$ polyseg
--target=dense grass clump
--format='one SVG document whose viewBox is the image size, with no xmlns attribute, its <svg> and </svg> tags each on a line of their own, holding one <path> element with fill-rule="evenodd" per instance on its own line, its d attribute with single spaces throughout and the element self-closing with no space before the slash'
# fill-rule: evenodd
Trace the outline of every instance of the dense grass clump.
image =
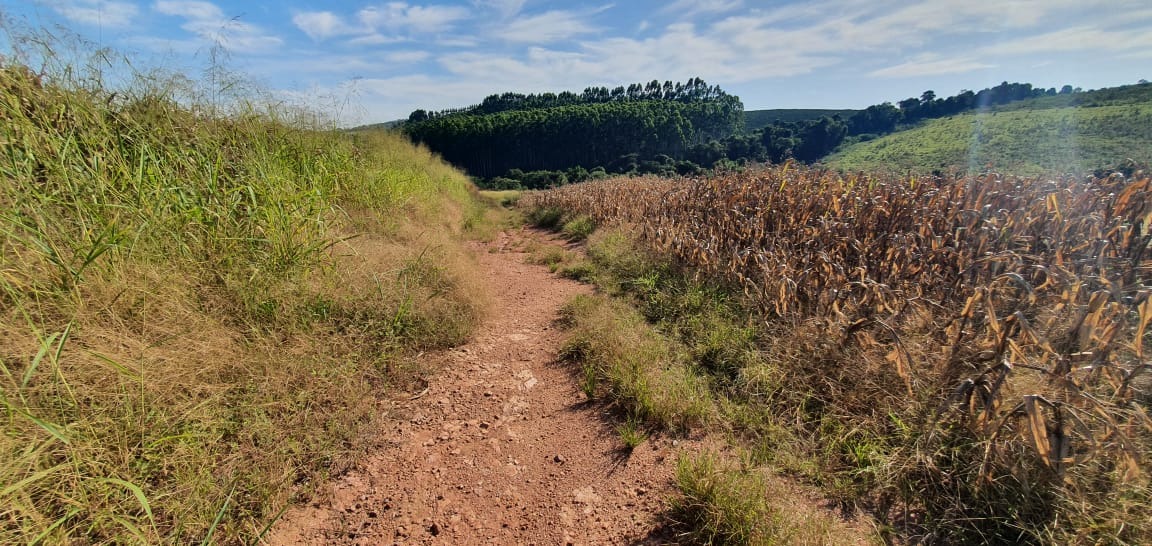
<svg viewBox="0 0 1152 546">
<path fill-rule="evenodd" d="M 109 56 L 102 51 L 95 65 L 79 65 L 40 48 L 0 56 L 0 427 L 0 543 L 224 543 L 254 540 L 290 501 L 330 473 L 342 471 L 362 447 L 361 431 L 380 416 L 374 402 L 383 387 L 405 380 L 408 351 L 457 343 L 470 333 L 478 308 L 458 239 L 462 225 L 478 213 L 466 177 L 396 135 L 374 132 L 350 135 L 333 130 L 302 112 L 234 96 L 227 103 L 201 101 L 182 79 L 137 74 L 125 65 L 102 77 Z"/>
<path fill-rule="evenodd" d="M 687 535 L 696 543 L 765 546 L 781 544 L 798 545 L 840 545 L 861 543 L 860 538 L 849 531 L 830 513 L 806 509 L 788 501 L 796 498 L 796 493 L 785 489 L 780 480 L 759 469 L 742 467 L 717 453 L 705 451 L 694 455 L 682 455 L 676 465 L 676 484 L 684 495 L 673 501 L 672 516 L 689 531 Z"/>
<path fill-rule="evenodd" d="M 569 303 L 562 312 L 572 329 L 572 335 L 562 352 L 562 357 L 580 364 L 583 376 L 582 389 L 591 397 L 603 395 L 618 405 L 622 412 L 639 420 L 658 427 L 682 430 L 705 423 L 712 417 L 713 409 L 706 383 L 689 369 L 690 364 L 682 349 L 646 324 L 641 316 L 624 305 L 601 296 L 580 296 Z"/>
</svg>

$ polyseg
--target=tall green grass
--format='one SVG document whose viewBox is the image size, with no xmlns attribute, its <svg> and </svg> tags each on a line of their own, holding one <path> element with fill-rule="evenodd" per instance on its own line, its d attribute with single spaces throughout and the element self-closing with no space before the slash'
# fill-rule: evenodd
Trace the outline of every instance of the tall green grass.
<svg viewBox="0 0 1152 546">
<path fill-rule="evenodd" d="M 402 380 L 411 368 L 404 355 L 415 349 L 453 344 L 467 336 L 478 310 L 457 236 L 466 218 L 477 210 L 466 177 L 395 134 L 344 134 L 313 115 L 228 88 L 202 90 L 180 76 L 141 72 L 101 51 L 89 58 L 65 51 L 47 34 L 16 35 L 9 26 L 4 40 L 12 49 L 0 57 L 0 420 L 0 543 L 234 543 L 255 541 L 293 497 L 305 496 L 328 473 L 341 471 L 362 448 L 362 432 L 379 417 L 374 401 L 384 387 Z"/>
</svg>

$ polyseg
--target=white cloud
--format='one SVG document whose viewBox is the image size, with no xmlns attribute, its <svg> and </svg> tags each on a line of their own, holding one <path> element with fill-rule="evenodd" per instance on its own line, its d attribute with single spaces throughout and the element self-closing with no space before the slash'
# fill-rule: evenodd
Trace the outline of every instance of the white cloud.
<svg viewBox="0 0 1152 546">
<path fill-rule="evenodd" d="M 194 34 L 206 42 L 217 44 L 229 50 L 249 52 L 265 52 L 270 51 L 284 43 L 281 38 L 266 34 L 256 26 L 236 20 L 228 21 L 191 21 L 181 26 L 186 30 Z"/>
<path fill-rule="evenodd" d="M 314 75 L 341 74 L 358 74 L 380 68 L 380 60 L 371 57 L 360 55 L 329 55 L 319 51 L 309 51 L 296 57 L 261 61 L 260 72 L 275 73 L 289 73 Z"/>
<path fill-rule="evenodd" d="M 995 2 L 963 0 L 925 0 L 910 3 L 897 0 L 878 0 L 864 4 L 853 0 L 835 0 L 824 6 L 832 13 L 850 13 L 849 25 L 861 31 L 886 33 L 886 36 L 905 37 L 930 31 L 948 34 L 972 33 L 978 35 L 999 33 L 1007 31 L 1063 24 L 1073 12 L 1097 16 L 1115 12 L 1127 5 L 1138 6 L 1142 0 L 1002 0 Z"/>
<path fill-rule="evenodd" d="M 453 105 L 462 106 L 476 103 L 488 94 L 508 89 L 490 81 L 464 80 L 446 81 L 422 74 L 383 78 L 362 78 L 347 82 L 336 89 L 319 89 L 316 93 L 341 96 L 358 96 L 363 109 L 355 115 L 345 115 L 343 121 L 347 125 L 369 122 L 376 122 L 407 117 L 409 113 L 418 108 L 441 108 Z"/>
<path fill-rule="evenodd" d="M 664 7 L 662 11 L 667 12 L 676 12 L 687 18 L 708 14 L 718 14 L 731 12 L 743 7 L 743 0 L 677 0 Z"/>
<path fill-rule="evenodd" d="M 1137 51 L 1118 56 L 1119 58 L 1126 59 L 1152 59 L 1152 50 L 1145 50 L 1141 51 Z"/>
<path fill-rule="evenodd" d="M 431 54 L 426 51 L 410 50 L 412 51 L 398 51 L 390 52 L 384 55 L 385 60 L 392 63 L 401 64 L 406 64 L 424 61 L 430 58 Z"/>
<path fill-rule="evenodd" d="M 677 79 L 699 76 L 713 83 L 727 84 L 808 73 L 839 61 L 832 56 L 809 53 L 798 54 L 780 45 L 796 38 L 790 34 L 753 47 L 739 44 L 735 37 L 710 27 L 699 29 L 694 25 L 682 23 L 670 26 L 647 39 L 615 38 L 585 41 L 572 50 L 534 46 L 516 54 L 500 54 L 489 51 L 468 51 L 443 54 L 436 57 L 436 62 L 447 74 L 443 76 L 421 75 L 360 79 L 355 84 L 369 110 L 366 119 L 376 121 L 401 117 L 417 108 L 448 108 L 473 104 L 490 94 L 511 90 L 530 92 L 577 90 L 596 85 L 612 86 L 639 81 Z"/>
<path fill-rule="evenodd" d="M 315 41 L 320 41 L 335 36 L 356 33 L 357 29 L 349 27 L 339 16 L 327 11 L 321 12 L 300 12 L 293 15 L 292 21 L 295 26 Z"/>
<path fill-rule="evenodd" d="M 1152 15 L 1146 0 L 1003 0 L 995 3 L 972 0 L 818 0 L 773 6 L 764 1 L 718 0 L 671 0 L 646 20 L 611 20 L 577 8 L 535 12 L 525 0 L 471 0 L 462 5 L 418 5 L 386 0 L 356 12 L 316 12 L 324 15 L 293 21 L 316 41 L 344 35 L 344 44 L 361 45 L 409 42 L 409 48 L 430 48 L 441 53 L 403 51 L 372 56 L 362 74 L 378 76 L 356 83 L 378 119 L 391 119 L 418 107 L 443 108 L 473 104 L 488 94 L 510 90 L 526 92 L 576 90 L 592 85 L 614 86 L 635 81 L 681 79 L 697 76 L 729 88 L 770 86 L 772 80 L 800 76 L 840 65 L 846 78 L 911 78 L 1015 67 L 1010 56 L 1031 56 L 1022 67 L 1053 59 L 1059 65 L 1068 53 L 1101 53 L 1109 59 L 1139 58 L 1152 48 L 1152 30 L 1146 22 Z M 397 76 L 398 71 L 421 70 L 415 63 L 427 63 L 443 70 L 410 76 Z M 339 65 L 360 71 L 351 61 Z M 661 27 L 670 18 L 680 22 Z"/>
<path fill-rule="evenodd" d="M 982 34 L 978 26 L 993 24 L 1018 29 L 1049 24 L 1049 18 L 1081 0 L 1009 0 L 999 8 L 961 0 L 939 0 L 908 5 L 894 0 L 827 0 L 817 4 L 796 4 L 773 9 L 751 10 L 707 24 L 675 23 L 643 39 L 618 35 L 602 39 L 588 39 L 571 48 L 534 47 L 518 54 L 467 52 L 442 55 L 436 60 L 450 75 L 437 81 L 475 81 L 500 83 L 485 91 L 580 89 L 588 85 L 616 85 L 633 81 L 679 79 L 695 76 L 726 85 L 797 76 L 845 62 L 863 52 L 888 52 L 916 48 L 963 27 Z M 508 41 L 540 44 L 553 43 L 579 34 L 603 32 L 571 12 L 553 12 L 522 18 L 495 34 Z M 962 73 L 990 68 L 995 64 L 972 52 L 970 43 L 962 49 L 966 54 L 926 54 L 892 62 L 892 66 L 872 71 L 871 76 L 888 78 Z M 441 103 L 445 106 L 465 104 L 479 99 L 478 95 Z M 705 4 L 721 9 L 724 3 Z"/>
<path fill-rule="evenodd" d="M 329 11 L 307 12 L 297 12 L 292 19 L 294 25 L 315 41 L 321 41 L 338 36 L 355 36 L 344 43 L 350 45 L 367 46 L 395 43 L 409 40 L 412 34 L 433 34 L 452 30 L 458 22 L 470 16 L 470 12 L 466 7 L 437 5 L 427 6 L 410 5 L 404 2 L 389 2 L 381 5 L 365 7 L 357 12 L 353 23 L 347 22 L 344 17 Z"/>
<path fill-rule="evenodd" d="M 516 15 L 522 10 L 527 0 L 474 0 L 474 4 L 478 6 L 494 10 L 503 18 L 507 19 Z"/>
<path fill-rule="evenodd" d="M 867 75 L 874 77 L 896 78 L 905 77 L 919 77 L 962 73 L 991 68 L 996 66 L 970 58 L 942 58 L 938 55 L 932 54 L 922 54 L 904 63 L 871 72 Z"/>
<path fill-rule="evenodd" d="M 475 37 L 456 35 L 449 37 L 439 37 L 435 40 L 435 44 L 443 47 L 462 48 L 472 48 L 477 47 L 482 43 L 479 39 Z"/>
<path fill-rule="evenodd" d="M 346 42 L 349 45 L 381 45 L 399 43 L 409 41 L 409 38 L 398 36 L 388 36 L 374 32 L 373 33 L 351 39 Z"/>
<path fill-rule="evenodd" d="M 531 47 L 522 55 L 514 56 L 475 52 L 465 52 L 439 56 L 438 63 L 457 80 L 495 81 L 504 89 L 531 90 L 548 90 L 581 89 L 589 85 L 616 85 L 636 81 L 682 79 L 697 76 L 716 82 L 745 82 L 807 73 L 838 61 L 831 56 L 797 51 L 779 45 L 796 38 L 784 36 L 763 44 L 743 45 L 733 36 L 711 29 L 699 30 L 692 24 L 680 23 L 669 26 L 657 36 L 641 39 L 619 37 L 583 42 L 576 51 Z"/>
<path fill-rule="evenodd" d="M 209 2 L 192 0 L 159 0 L 154 4 L 153 9 L 159 13 L 166 15 L 183 17 L 191 19 L 204 20 L 219 20 L 225 18 L 222 10 L 217 6 Z"/>
<path fill-rule="evenodd" d="M 1001 42 L 981 49 L 984 54 L 1013 55 L 1023 55 L 1048 53 L 1091 52 L 1114 52 L 1144 51 L 1152 48 L 1152 29 L 1107 30 L 1090 26 L 1079 26 Z"/>
<path fill-rule="evenodd" d="M 389 52 L 373 52 L 366 54 L 330 54 L 320 50 L 299 51 L 291 57 L 261 60 L 259 72 L 273 74 L 286 72 L 313 76 L 334 74 L 355 75 L 377 73 L 382 69 L 400 69 L 408 67 L 414 63 L 425 61 L 432 56 L 429 52 L 418 50 L 405 50 Z"/>
<path fill-rule="evenodd" d="M 531 43 L 540 44 L 564 40 L 583 34 L 593 33 L 597 31 L 584 20 L 586 16 L 569 11 L 555 10 L 536 15 L 523 17 L 516 19 L 499 29 L 496 34 L 499 38 L 511 42 Z"/>
<path fill-rule="evenodd" d="M 470 16 L 470 10 L 461 6 L 446 6 L 440 5 L 422 6 L 410 5 L 404 2 L 390 2 L 380 6 L 373 6 L 359 10 L 357 17 L 366 26 L 374 30 L 383 28 L 398 31 L 406 30 L 421 33 L 433 33 L 451 30 L 456 23 Z"/>
<path fill-rule="evenodd" d="M 127 44 L 155 52 L 184 54 L 191 55 L 202 49 L 204 44 L 196 39 L 177 39 L 153 36 L 130 36 L 122 40 Z"/>
<path fill-rule="evenodd" d="M 1005 0 L 997 2 L 984 2 L 968 0 L 934 0 L 909 3 L 903 0 L 825 0 L 811 3 L 802 2 L 764 10 L 750 10 L 718 22 L 715 28 L 731 35 L 746 44 L 768 41 L 784 47 L 798 47 L 805 51 L 817 51 L 847 54 L 863 50 L 894 51 L 919 49 L 948 35 L 970 35 L 972 40 L 983 41 L 986 36 L 1008 31 L 1023 32 L 1032 28 L 1057 28 L 1075 16 L 1103 17 L 1125 7 L 1138 6 L 1141 0 Z M 799 39 L 798 46 L 789 46 L 782 36 Z"/>
<path fill-rule="evenodd" d="M 52 0 L 47 3 L 51 9 L 63 17 L 73 22 L 93 26 L 124 27 L 129 26 L 138 12 L 138 8 L 134 3 L 111 0 Z"/>
<path fill-rule="evenodd" d="M 281 38 L 269 34 L 259 27 L 243 21 L 238 18 L 228 18 L 220 8 L 213 3 L 195 0 L 158 0 L 153 6 L 153 10 L 161 14 L 186 19 L 180 26 L 184 30 L 192 34 L 204 45 L 218 45 L 228 50 L 252 53 L 269 51 L 284 43 Z"/>
</svg>

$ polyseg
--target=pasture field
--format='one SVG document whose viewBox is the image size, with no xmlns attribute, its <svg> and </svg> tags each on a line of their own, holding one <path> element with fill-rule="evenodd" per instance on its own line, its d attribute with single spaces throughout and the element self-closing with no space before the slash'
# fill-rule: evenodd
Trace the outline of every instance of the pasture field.
<svg viewBox="0 0 1152 546">
<path fill-rule="evenodd" d="M 611 179 L 521 195 L 530 219 L 560 227 L 576 222 L 598 226 L 588 237 L 588 263 L 578 269 L 606 293 L 630 300 L 663 343 L 660 349 L 614 337 L 605 316 L 624 315 L 608 302 L 574 301 L 568 320 L 573 338 L 565 355 L 583 368 L 589 393 L 605 397 L 652 428 L 706 428 L 725 431 L 738 457 L 726 468 L 737 478 L 708 478 L 697 471 L 723 464 L 684 463 L 681 474 L 684 516 L 706 539 L 772 543 L 772 523 L 749 520 L 759 510 L 722 488 L 769 469 L 816 484 L 845 510 L 867 512 L 887 539 L 939 543 L 1141 544 L 1152 540 L 1149 458 L 1152 454 L 1152 366 L 1148 354 L 1152 333 L 1152 180 L 1145 174 L 1082 179 L 985 176 L 959 178 L 846 175 L 788 164 L 705 179 Z"/>
<path fill-rule="evenodd" d="M 1134 102 L 1106 102 L 1101 106 L 1043 107 L 1064 97 L 1050 97 L 1002 107 L 990 112 L 973 112 L 927 121 L 921 125 L 872 140 L 848 146 L 823 160 L 831 167 L 848 171 L 907 173 L 960 172 L 977 173 L 991 171 L 1030 176 L 1052 173 L 1088 173 L 1098 169 L 1114 167 L 1127 159 L 1143 165 L 1152 160 L 1152 106 L 1145 93 L 1128 98 Z"/>
</svg>

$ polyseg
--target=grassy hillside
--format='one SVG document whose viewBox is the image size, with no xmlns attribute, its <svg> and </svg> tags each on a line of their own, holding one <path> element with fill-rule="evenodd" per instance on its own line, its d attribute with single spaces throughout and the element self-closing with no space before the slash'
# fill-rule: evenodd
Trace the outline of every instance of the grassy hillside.
<svg viewBox="0 0 1152 546">
<path fill-rule="evenodd" d="M 779 121 L 793 122 L 798 121 L 814 120 L 826 116 L 830 117 L 838 114 L 845 120 L 857 111 L 855 110 L 839 109 L 769 109 L 765 110 L 757 110 L 745 111 L 745 131 L 751 132 L 762 128 L 772 123 Z"/>
<path fill-rule="evenodd" d="M 396 129 L 406 121 L 406 119 L 400 119 L 378 123 L 362 125 L 349 129 L 349 131 L 362 131 L 383 130 Z"/>
<path fill-rule="evenodd" d="M 1084 107 L 1113 106 L 1146 104 L 1152 101 L 1152 83 L 1128 85 L 1059 95 L 1040 97 L 1028 100 L 1011 103 L 997 107 L 998 111 L 1026 109 L 1030 110 L 1079 106 Z"/>
<path fill-rule="evenodd" d="M 461 243 L 463 226 L 476 224 L 479 212 L 467 177 L 396 134 L 376 132 L 348 134 L 297 120 L 314 118 L 244 100 L 201 104 L 178 78 L 134 77 L 126 66 L 103 78 L 107 54 L 91 67 L 74 67 L 48 52 L 15 52 L 0 57 L 0 416 L 0 543 L 91 544 L 252 543 L 290 500 L 346 466 L 363 449 L 361 432 L 378 420 L 377 395 L 410 375 L 410 352 L 457 343 L 468 335 L 481 308 Z M 101 81 L 129 81 L 112 89 Z M 24 65 L 49 67 L 35 74 Z"/>
<path fill-rule="evenodd" d="M 1144 163 L 1152 159 L 1152 86 L 1142 85 L 1075 95 L 1047 97 L 1011 105 L 991 112 L 967 114 L 929 121 L 919 126 L 871 141 L 852 145 L 828 158 L 828 165 L 847 170 L 879 170 L 923 172 L 956 169 L 981 170 L 985 168 L 1025 175 L 1058 172 L 1081 173 L 1116 165 L 1128 159 Z"/>
</svg>

